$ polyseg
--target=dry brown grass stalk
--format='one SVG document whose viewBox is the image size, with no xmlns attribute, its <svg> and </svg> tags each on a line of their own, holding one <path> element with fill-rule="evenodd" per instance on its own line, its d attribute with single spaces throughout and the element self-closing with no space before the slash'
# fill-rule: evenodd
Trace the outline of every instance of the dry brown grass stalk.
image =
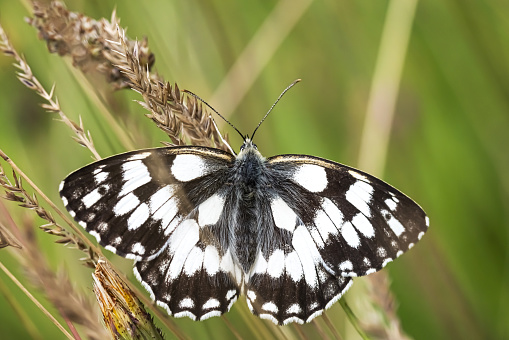
<svg viewBox="0 0 509 340">
<path fill-rule="evenodd" d="M 54 85 L 48 93 L 33 74 L 30 67 L 21 55 L 20 56 L 11 44 L 6 34 L 1 25 L 0 26 L 0 50 L 2 53 L 15 59 L 14 65 L 19 71 L 17 74 L 19 80 L 28 88 L 34 91 L 42 97 L 47 103 L 41 106 L 50 112 L 59 114 L 61 119 L 75 134 L 74 140 L 91 151 L 95 159 L 101 159 L 98 153 L 95 149 L 91 135 L 89 131 L 85 132 L 82 121 L 78 124 L 68 118 L 66 114 L 61 109 L 58 100 L 54 95 Z"/>
<path fill-rule="evenodd" d="M 183 96 L 177 85 L 172 86 L 158 75 L 149 71 L 156 58 L 149 52 L 147 40 L 137 41 L 128 39 L 125 34 L 125 30 L 120 27 L 114 11 L 110 22 L 103 18 L 97 21 L 82 14 L 68 11 L 61 2 L 52 2 L 48 5 L 34 4 L 34 18 L 27 21 L 39 30 L 39 36 L 47 41 L 50 52 L 57 52 L 60 56 L 69 55 L 73 58 L 73 64 L 85 72 L 92 70 L 104 74 L 106 78 L 116 89 L 128 87 L 139 93 L 143 98 L 143 102 L 139 101 L 140 105 L 150 112 L 147 116 L 163 131 L 168 135 L 174 145 L 188 144 L 215 147 L 228 151 L 227 146 L 222 141 L 209 116 L 202 108 L 202 104 L 193 97 Z"/>
<path fill-rule="evenodd" d="M 75 333 L 73 323 L 82 325 L 82 329 L 88 339 L 99 340 L 107 338 L 107 333 L 100 323 L 97 317 L 97 312 L 90 300 L 86 298 L 79 292 L 74 287 L 65 271 L 61 268 L 56 272 L 52 270 L 46 261 L 42 251 L 36 241 L 33 222 L 27 222 L 22 229 L 24 250 L 20 255 L 18 261 L 23 265 L 27 276 L 35 287 L 44 292 L 45 296 L 59 312 L 67 323 L 70 329 Z"/>
<path fill-rule="evenodd" d="M 397 303 L 390 289 L 390 279 L 384 272 L 380 272 L 370 275 L 370 280 L 365 281 L 367 292 L 367 299 L 363 300 L 367 304 L 361 308 L 364 312 L 361 325 L 365 332 L 369 334 L 372 339 L 384 339 L 407 340 L 412 339 L 406 335 L 401 326 L 401 323 L 396 312 L 397 308 Z"/>
<path fill-rule="evenodd" d="M 102 313 L 105 324 L 113 339 L 163 339 L 162 333 L 155 325 L 151 316 L 145 310 L 144 306 L 129 287 L 106 261 L 100 259 L 97 264 L 95 271 L 92 275 L 94 282 L 94 291 Z"/>
<path fill-rule="evenodd" d="M 6 200 L 16 202 L 22 207 L 32 210 L 41 218 L 47 222 L 47 223 L 38 227 L 47 233 L 58 237 L 56 243 L 66 244 L 71 244 L 80 250 L 86 252 L 88 256 L 84 259 L 84 263 L 94 268 L 97 256 L 95 251 L 87 245 L 84 240 L 71 233 L 70 233 L 58 224 L 50 213 L 45 208 L 40 205 L 36 195 L 28 193 L 25 189 L 20 178 L 14 169 L 12 171 L 12 182 L 8 177 L 5 172 L 2 165 L 0 163 L 0 186 L 4 191 L 4 195 L 0 196 Z"/>
<path fill-rule="evenodd" d="M 98 72 L 105 75 L 107 82 L 112 83 L 116 89 L 129 87 L 128 81 L 115 65 L 111 61 L 108 40 L 116 39 L 119 21 L 114 10 L 110 20 L 105 19 L 95 20 L 79 13 L 68 11 L 63 3 L 56 1 L 46 4 L 33 2 L 33 18 L 26 18 L 27 22 L 39 31 L 39 37 L 46 41 L 48 49 L 51 53 L 56 53 L 60 56 L 71 56 L 74 66 L 85 72 Z M 146 39 L 139 44 L 140 50 L 140 63 L 149 70 L 154 63 L 155 58 L 148 48 L 148 43 Z M 130 40 L 128 43 L 133 47 L 135 42 Z"/>
</svg>

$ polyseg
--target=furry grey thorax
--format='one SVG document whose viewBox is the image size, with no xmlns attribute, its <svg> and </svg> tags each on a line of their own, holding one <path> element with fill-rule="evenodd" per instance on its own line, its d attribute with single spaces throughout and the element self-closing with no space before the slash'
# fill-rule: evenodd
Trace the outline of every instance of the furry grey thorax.
<svg viewBox="0 0 509 340">
<path fill-rule="evenodd" d="M 271 224 L 264 220 L 264 206 L 270 205 L 269 199 L 270 191 L 267 184 L 268 180 L 266 164 L 266 160 L 248 137 L 243 144 L 231 170 L 232 176 L 230 182 L 232 186 L 231 191 L 232 199 L 235 203 L 237 215 L 233 217 L 236 223 L 230 226 L 235 229 L 229 234 L 236 237 L 230 241 L 230 246 L 244 272 L 248 273 L 254 262 L 263 240 L 260 239 L 262 235 L 267 235 L 263 231 L 263 226 Z"/>
</svg>

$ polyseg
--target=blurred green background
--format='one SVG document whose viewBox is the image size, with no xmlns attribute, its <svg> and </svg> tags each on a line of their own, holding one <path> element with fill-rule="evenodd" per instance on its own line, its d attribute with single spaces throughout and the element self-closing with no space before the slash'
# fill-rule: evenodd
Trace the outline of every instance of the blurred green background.
<svg viewBox="0 0 509 340">
<path fill-rule="evenodd" d="M 389 272 L 403 330 L 415 339 L 509 339 L 509 5 L 507 1 L 430 0 L 417 3 L 405 56 L 384 167 L 374 172 L 416 200 L 430 216 L 431 229 L 414 249 L 383 270 Z M 130 38 L 148 37 L 150 48 L 156 57 L 155 70 L 167 80 L 197 94 L 226 116 L 244 133 L 250 133 L 282 90 L 297 77 L 304 80 L 285 96 L 257 133 L 256 142 L 264 156 L 287 153 L 311 154 L 358 167 L 364 124 L 383 31 L 387 21 L 388 1 L 172 1 L 67 1 L 66 7 L 97 19 L 110 16 L 114 7 Z M 11 58 L 0 56 L 0 148 L 11 157 L 46 194 L 61 206 L 57 191 L 59 182 L 70 172 L 91 161 L 90 152 L 71 140 L 72 131 L 39 106 L 42 100 L 17 81 Z M 86 128 L 91 131 L 97 150 L 105 157 L 125 150 L 106 125 L 96 104 L 66 59 L 48 53 L 45 42 L 38 40 L 36 31 L 22 20 L 31 14 L 23 2 L 0 0 L 0 22 L 17 51 L 24 54 L 35 75 L 48 90 L 56 83 L 56 94 L 65 113 L 76 122 L 81 115 Z M 104 84 L 96 90 L 133 140 L 136 148 L 158 146 L 167 137 L 142 115 L 147 112 L 131 100 L 141 98 L 131 91 L 113 92 Z M 54 269 L 64 266 L 78 288 L 91 297 L 91 271 L 79 264 L 80 252 L 54 244 L 55 238 L 38 230 L 36 235 Z M 63 338 L 62 334 L 23 296 L 1 271 L 0 279 L 19 302 L 43 338 Z M 29 336 L 24 326 L 4 297 L 0 295 L 0 332 L 2 339 L 17 339 Z M 193 337 L 211 338 L 232 336 L 219 318 L 200 323 L 180 319 L 174 321 Z M 236 81 L 244 85 L 218 91 L 232 67 L 241 57 L 253 60 Z M 0 260 L 23 282 L 30 287 L 12 253 L 20 250 L 0 249 Z M 222 123 L 222 130 L 230 133 L 232 147 L 237 150 L 242 140 Z M 25 216 L 27 212 L 11 203 L 6 203 L 13 215 Z M 126 273 L 130 272 L 130 262 L 110 256 Z M 262 44 L 246 57 L 245 49 L 254 39 Z M 237 310 L 246 302 L 240 301 L 233 308 L 231 322 L 235 324 Z M 268 31 L 261 30 L 268 19 L 275 20 Z M 356 294 L 346 295 L 347 300 L 355 307 Z M 328 314 L 343 313 L 337 304 Z M 266 58 L 268 63 L 258 69 L 256 64 Z M 283 10 L 281 16 L 274 16 L 279 5 Z M 358 319 L 363 319 L 362 311 L 356 310 Z M 351 331 L 345 337 L 357 338 Z"/>
</svg>

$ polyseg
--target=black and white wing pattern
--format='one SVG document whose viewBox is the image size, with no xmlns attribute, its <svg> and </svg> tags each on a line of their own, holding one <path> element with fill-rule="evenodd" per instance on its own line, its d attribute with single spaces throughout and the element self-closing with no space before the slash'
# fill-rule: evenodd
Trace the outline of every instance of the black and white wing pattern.
<svg viewBox="0 0 509 340">
<path fill-rule="evenodd" d="M 177 147 L 142 150 L 118 155 L 89 165 L 69 175 L 62 183 L 60 191 L 64 203 L 72 216 L 107 249 L 125 257 L 136 260 L 135 274 L 157 303 L 171 315 L 201 320 L 227 312 L 241 293 L 246 295 L 249 308 L 255 314 L 279 324 L 308 322 L 339 299 L 352 283 L 352 278 L 376 272 L 414 245 L 428 228 L 429 220 L 420 207 L 406 196 L 382 181 L 362 172 L 340 164 L 311 156 L 285 155 L 264 159 L 250 140 L 246 139 L 239 155 L 235 156 L 220 150 L 201 147 Z"/>
<path fill-rule="evenodd" d="M 274 228 L 290 232 L 289 243 L 260 253 L 252 269 L 247 286 L 247 299 L 251 310 L 256 314 L 280 324 L 308 322 L 339 299 L 352 283 L 351 278 L 376 272 L 409 249 L 423 236 L 429 225 L 429 219 L 420 207 L 408 197 L 379 179 L 350 167 L 316 157 L 300 155 L 283 155 L 267 159 L 267 168 L 279 178 L 270 182 L 277 196 L 271 201 L 270 212 L 273 216 Z"/>
<path fill-rule="evenodd" d="M 91 164 L 72 173 L 61 183 L 60 194 L 65 206 L 74 219 L 105 248 L 121 256 L 139 261 L 135 267 L 135 274 L 154 300 L 171 315 L 203 319 L 227 312 L 240 293 L 241 272 L 226 247 L 221 247 L 218 240 L 208 235 L 207 225 L 218 217 L 222 210 L 215 210 L 215 205 L 220 203 L 216 194 L 226 181 L 225 171 L 234 160 L 234 156 L 220 150 L 197 147 L 178 147 L 141 150 L 117 155 Z"/>
</svg>

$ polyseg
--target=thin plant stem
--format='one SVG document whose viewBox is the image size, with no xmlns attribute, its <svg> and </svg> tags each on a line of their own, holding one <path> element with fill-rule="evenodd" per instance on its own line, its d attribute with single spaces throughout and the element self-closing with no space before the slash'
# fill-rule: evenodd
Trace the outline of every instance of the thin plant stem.
<svg viewBox="0 0 509 340">
<path fill-rule="evenodd" d="M 323 319 L 332 333 L 335 339 L 342 339 L 342 338 L 335 327 L 326 313 L 325 313 L 323 314 L 322 315 Z"/>
<path fill-rule="evenodd" d="M 353 312 L 350 308 L 345 299 L 340 299 L 340 303 L 351 323 L 356 330 L 360 337 L 365 340 L 369 340 L 370 339 L 359 324 L 359 321 Z"/>
<path fill-rule="evenodd" d="M 312 323 L 315 328 L 320 335 L 320 338 L 323 339 L 329 339 L 330 337 L 326 333 L 322 326 L 316 318 L 312 320 Z"/>
<path fill-rule="evenodd" d="M 19 302 L 10 292 L 2 280 L 0 280 L 0 291 L 4 297 L 11 307 L 14 313 L 18 316 L 30 337 L 37 340 L 43 340 L 42 336 L 34 324 L 31 317 L 27 315 L 25 311 L 21 307 Z"/>
<path fill-rule="evenodd" d="M 390 135 L 402 72 L 404 64 L 414 17 L 418 0 L 390 0 L 383 30 L 369 97 L 367 111 L 362 136 L 358 163 L 358 167 L 378 176 L 383 173 Z"/>
<path fill-rule="evenodd" d="M 242 338 L 242 336 L 237 332 L 235 328 L 231 323 L 226 316 L 223 313 L 222 318 L 223 321 L 235 337 L 237 339 L 241 340 Z"/>
<path fill-rule="evenodd" d="M 72 335 L 64 328 L 46 308 L 29 292 L 3 264 L 4 263 L 0 262 L 0 268 L 23 292 L 49 319 L 53 322 L 68 339 L 74 339 Z"/>
<path fill-rule="evenodd" d="M 88 96 L 95 104 L 107 122 L 107 126 L 111 128 L 118 139 L 122 145 L 126 150 L 132 150 L 136 149 L 131 138 L 112 115 L 105 105 L 104 100 L 101 99 L 88 79 L 84 74 L 76 69 L 69 60 L 65 60 L 69 70 L 74 77 Z"/>
<path fill-rule="evenodd" d="M 0 148 L 0 157 L 4 159 L 19 176 L 23 178 L 44 201 L 66 222 L 66 224 L 70 226 L 73 231 L 76 232 L 86 245 L 92 250 L 96 253 L 102 255 L 102 251 L 89 240 L 83 233 L 80 229 L 76 227 L 74 223 L 47 197 L 31 180 Z"/>
</svg>

